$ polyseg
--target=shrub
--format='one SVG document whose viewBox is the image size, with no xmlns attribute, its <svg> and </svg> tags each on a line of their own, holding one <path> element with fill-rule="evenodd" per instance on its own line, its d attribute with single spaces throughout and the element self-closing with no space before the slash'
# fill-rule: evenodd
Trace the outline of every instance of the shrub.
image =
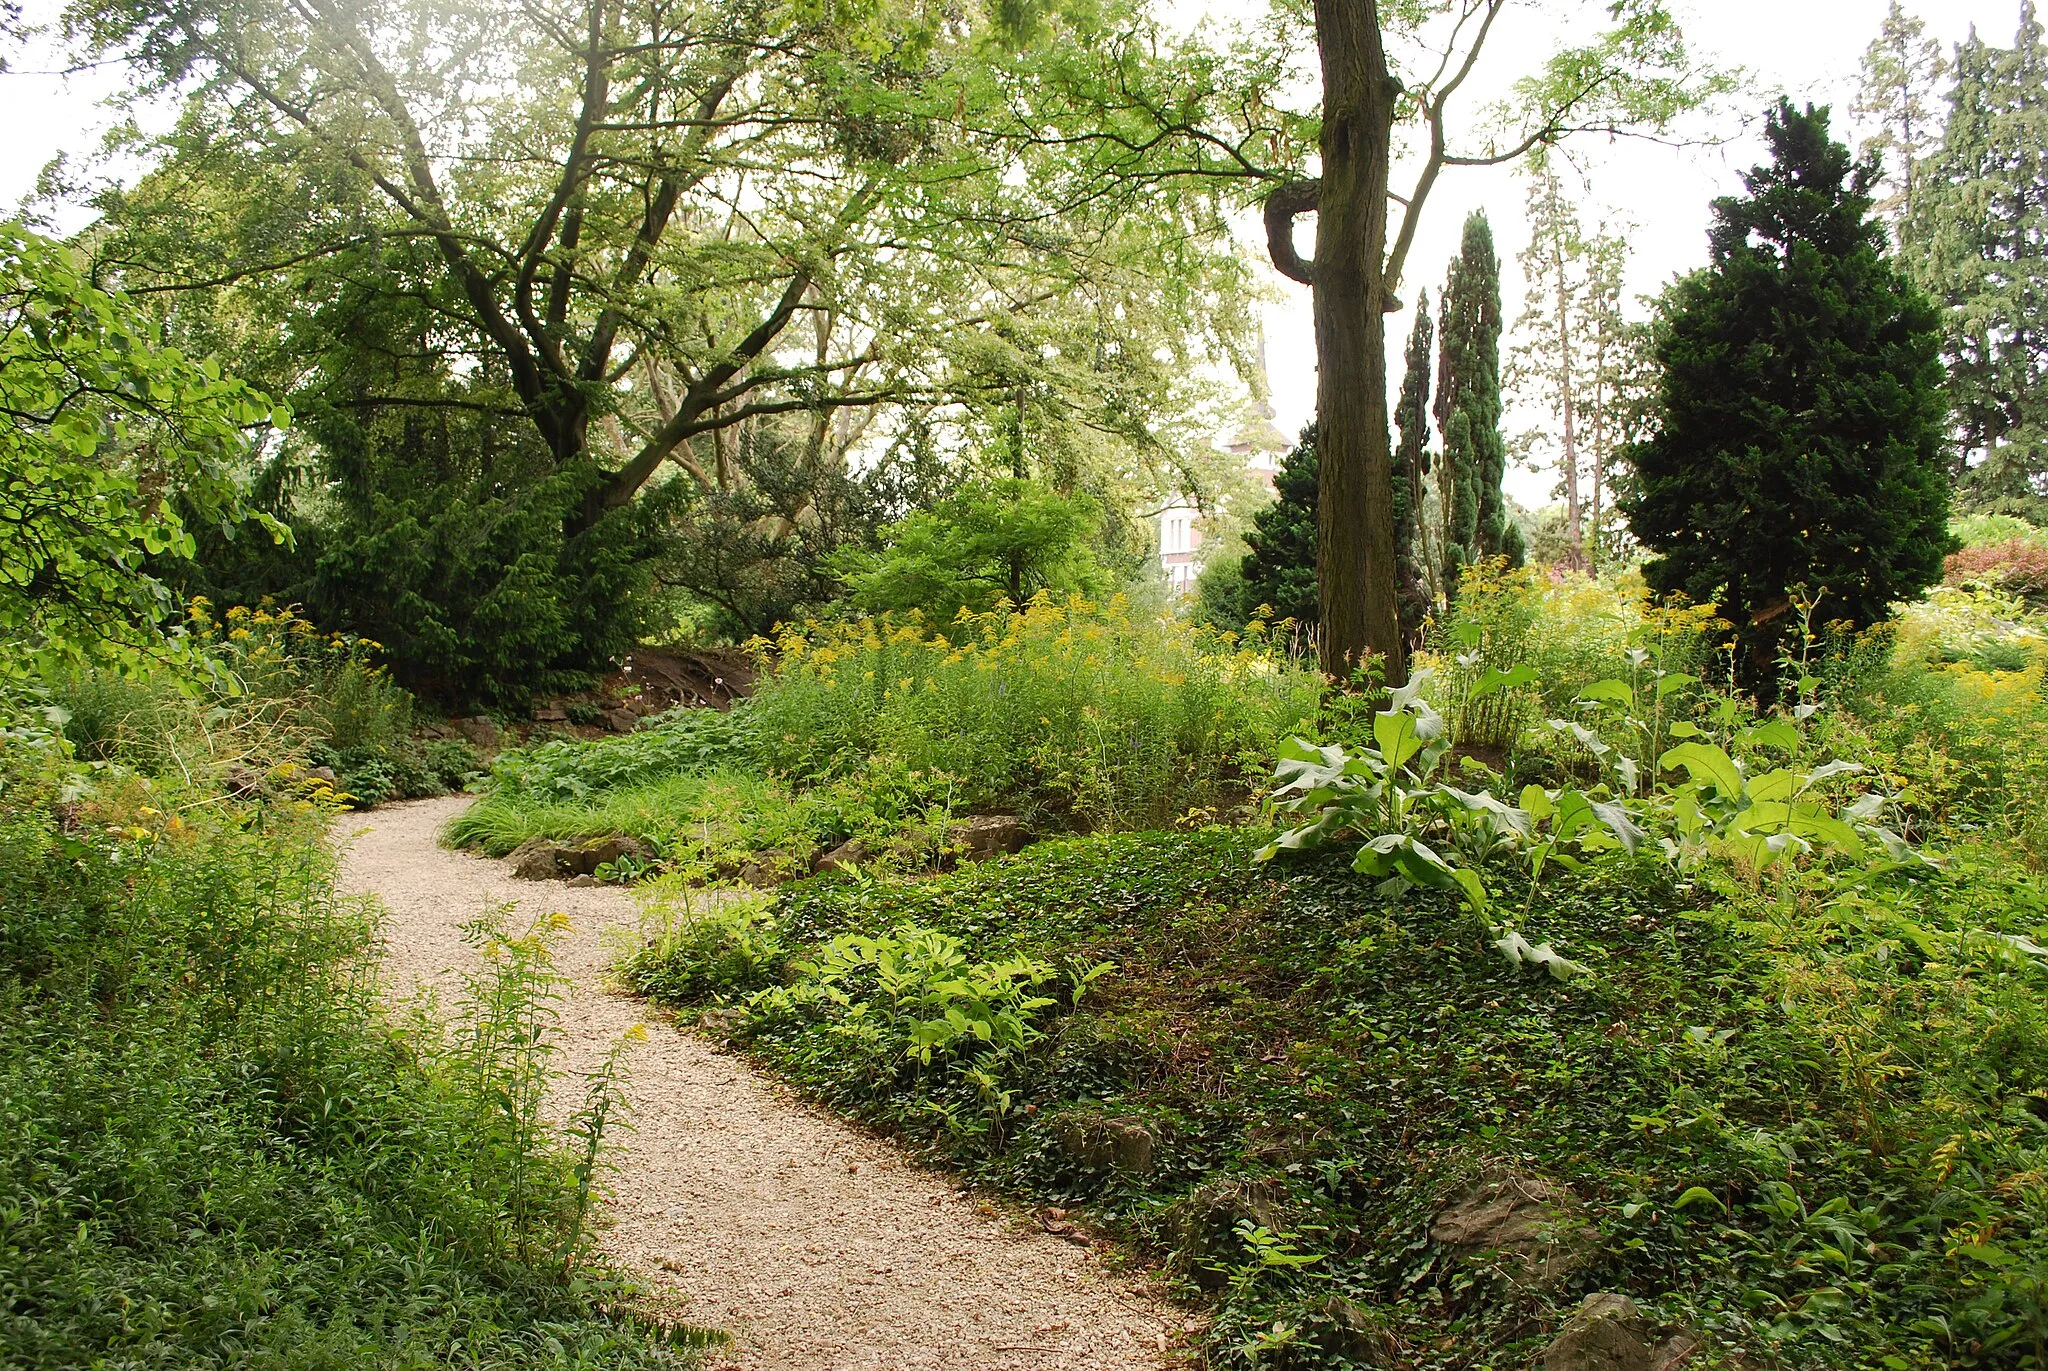
<svg viewBox="0 0 2048 1371">
<path fill-rule="evenodd" d="M 2048 540 L 2037 538 L 2012 538 L 2003 542 L 1969 546 L 1948 556 L 1945 563 L 1945 583 L 1952 586 L 1982 585 L 2025 600 L 2037 607 L 2048 604 Z"/>
<path fill-rule="evenodd" d="M 545 997 L 544 949 L 533 942 L 493 958 L 453 1030 L 387 1019 L 374 981 L 375 909 L 335 895 L 325 807 L 285 803 L 259 810 L 105 767 L 83 776 L 33 733 L 14 728 L 0 745 L 0 1289 L 0 1363 L 19 1366 L 412 1367 L 443 1364 L 637 1368 L 678 1364 L 680 1338 L 619 1311 L 627 1292 L 588 1259 L 571 1159 L 534 1109 L 548 1040 L 490 1029 L 496 1009 Z"/>
<path fill-rule="evenodd" d="M 917 772 L 957 778 L 959 799 L 969 807 L 1011 808 L 1052 822 L 1103 828 L 1163 827 L 1189 811 L 1232 804 L 1276 740 L 1314 710 L 1318 681 L 1254 637 L 1240 639 L 1164 618 L 1138 618 L 1119 597 L 1103 605 L 1041 597 L 1019 611 L 998 610 L 960 620 L 954 642 L 931 633 L 917 616 L 788 628 L 773 645 L 779 661 L 746 708 L 762 757 L 771 767 L 803 780 L 858 774 L 874 756 L 889 756 Z"/>
<path fill-rule="evenodd" d="M 916 612 L 942 632 L 951 633 L 961 616 L 988 613 L 1000 604 L 1021 605 L 1043 592 L 1058 598 L 1099 594 L 1108 582 L 1088 543 L 1103 521 L 1099 506 L 1086 495 L 1068 497 L 1032 481 L 1011 478 L 970 487 L 881 531 L 882 550 L 846 548 L 836 561 L 856 606 L 870 613 Z"/>
</svg>

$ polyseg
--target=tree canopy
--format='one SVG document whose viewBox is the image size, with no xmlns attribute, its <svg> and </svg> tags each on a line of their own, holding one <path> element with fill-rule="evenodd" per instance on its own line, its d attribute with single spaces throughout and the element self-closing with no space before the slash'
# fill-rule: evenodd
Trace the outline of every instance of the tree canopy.
<svg viewBox="0 0 2048 1371">
<path fill-rule="evenodd" d="M 11 223 L 0 224 L 0 451 L 0 637 L 9 645 L 2 674 L 18 674 L 38 659 L 123 658 L 160 641 L 154 628 L 173 607 L 172 596 L 153 568 L 153 559 L 191 553 L 193 521 L 205 521 L 220 533 L 250 537 L 236 474 L 253 434 L 286 425 L 289 415 L 265 396 L 222 372 L 217 362 L 161 345 L 129 300 L 91 285 L 71 251 Z"/>
</svg>

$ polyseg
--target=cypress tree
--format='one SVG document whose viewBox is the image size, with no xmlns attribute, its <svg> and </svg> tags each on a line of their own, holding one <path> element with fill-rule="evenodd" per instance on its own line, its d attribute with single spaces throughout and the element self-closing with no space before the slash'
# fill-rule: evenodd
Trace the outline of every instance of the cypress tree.
<svg viewBox="0 0 2048 1371">
<path fill-rule="evenodd" d="M 1654 350 L 1660 371 L 1657 432 L 1627 450 L 1636 480 L 1624 508 L 1637 538 L 1658 557 L 1643 568 L 1652 588 L 1717 602 L 1737 628 L 1740 677 L 1762 692 L 1772 684 L 1778 647 L 1794 620 L 1788 591 L 1803 584 L 1823 619 L 1865 626 L 1940 577 L 1947 540 L 1937 316 L 1929 301 L 1883 255 L 1884 234 L 1871 215 L 1875 162 L 1853 165 L 1847 149 L 1829 137 L 1827 111 L 1780 101 L 1766 127 L 1773 161 L 1746 174 L 1747 196 L 1715 201 L 1709 266 L 1677 282 L 1666 295 Z"/>
<path fill-rule="evenodd" d="M 1406 355 L 1406 369 L 1395 421 L 1400 435 L 1393 466 L 1393 496 L 1397 566 L 1397 603 L 1403 630 L 1411 645 L 1420 641 L 1422 626 L 1432 606 L 1421 543 L 1420 504 L 1431 457 L 1426 449 L 1433 333 L 1426 292 L 1420 295 Z"/>
<path fill-rule="evenodd" d="M 1275 479 L 1277 499 L 1254 514 L 1244 539 L 1250 550 L 1243 559 L 1244 603 L 1248 609 L 1267 605 L 1279 618 L 1291 618 L 1308 627 L 1320 623 L 1317 574 L 1318 460 L 1314 422 L 1304 428 L 1296 445 L 1283 460 Z"/>
<path fill-rule="evenodd" d="M 1444 561 L 1446 587 L 1454 586 L 1459 567 L 1482 558 L 1502 555 L 1518 566 L 1524 557 L 1520 530 L 1508 516 L 1502 485 L 1506 467 L 1506 442 L 1501 432 L 1500 339 L 1503 321 L 1499 262 L 1485 213 L 1476 211 L 1465 223 L 1459 256 L 1451 264 L 1440 313 L 1438 387 L 1434 411 L 1443 440 L 1444 460 L 1440 481 L 1445 512 Z"/>
</svg>

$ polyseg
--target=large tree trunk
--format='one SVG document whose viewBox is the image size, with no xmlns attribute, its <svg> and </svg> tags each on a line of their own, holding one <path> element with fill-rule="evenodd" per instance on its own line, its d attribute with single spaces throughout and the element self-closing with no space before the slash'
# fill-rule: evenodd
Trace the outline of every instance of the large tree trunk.
<svg viewBox="0 0 2048 1371">
<path fill-rule="evenodd" d="M 1317 412 L 1319 473 L 1318 570 L 1323 672 L 1341 683 L 1376 656 L 1389 686 L 1405 683 L 1407 670 L 1398 614 L 1385 346 L 1387 210 L 1396 85 L 1386 65 L 1376 0 L 1316 0 L 1315 11 L 1323 77 L 1322 169 L 1312 287 L 1318 362 Z"/>
</svg>

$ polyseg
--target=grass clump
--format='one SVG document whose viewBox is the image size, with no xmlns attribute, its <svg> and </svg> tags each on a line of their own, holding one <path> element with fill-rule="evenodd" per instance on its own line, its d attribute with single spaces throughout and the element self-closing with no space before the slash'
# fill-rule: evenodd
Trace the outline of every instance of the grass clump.
<svg viewBox="0 0 2048 1371">
<path fill-rule="evenodd" d="M 575 1160 L 540 1118 L 549 994 L 542 938 L 479 925 L 486 965 L 451 1024 L 392 1020 L 377 1001 L 375 909 L 335 895 L 325 806 L 286 801 L 257 807 L 110 767 L 82 774 L 54 739 L 22 725 L 0 748 L 0 1363 L 23 1366 L 310 1367 L 654 1367 L 688 1365 L 690 1336 L 623 1313 L 631 1294 L 588 1260 Z"/>
</svg>

